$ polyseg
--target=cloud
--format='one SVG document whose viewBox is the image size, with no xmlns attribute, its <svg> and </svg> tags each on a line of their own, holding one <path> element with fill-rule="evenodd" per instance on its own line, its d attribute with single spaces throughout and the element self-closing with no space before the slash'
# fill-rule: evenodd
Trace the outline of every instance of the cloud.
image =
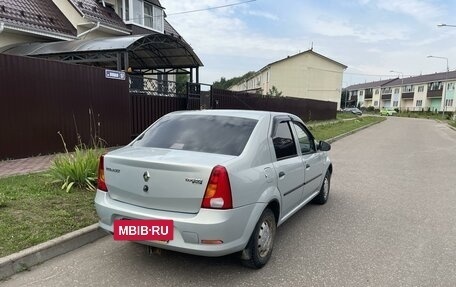
<svg viewBox="0 0 456 287">
<path fill-rule="evenodd" d="M 444 8 L 436 3 L 424 0 L 387 0 L 365 1 L 360 0 L 359 2 L 364 5 L 370 4 L 375 6 L 380 9 L 391 12 L 396 13 L 404 14 L 411 17 L 424 22 L 437 19 L 445 14 Z"/>
<path fill-rule="evenodd" d="M 197 53 L 205 54 L 230 55 L 239 55 L 250 57 L 256 57 L 267 54 L 271 57 L 288 53 L 302 49 L 301 42 L 299 39 L 285 37 L 278 35 L 269 35 L 251 31 L 245 22 L 235 13 L 232 14 L 217 10 L 213 10 L 189 14 L 175 15 L 171 15 L 168 20 L 186 40 L 190 43 Z M 167 5 L 170 14 L 172 10 L 193 10 L 196 8 L 191 6 L 185 7 L 178 6 L 173 6 L 175 1 L 162 1 L 163 5 Z M 252 11 L 252 15 L 270 19 L 279 19 L 274 15 L 266 12 L 258 11 Z M 211 0 L 198 2 L 198 7 L 210 7 Z"/>
<path fill-rule="evenodd" d="M 250 10 L 246 12 L 249 15 L 253 16 L 262 17 L 270 20 L 277 21 L 279 20 L 279 17 L 271 13 L 263 11 L 258 11 Z"/>
<path fill-rule="evenodd" d="M 322 14 L 315 19 L 307 18 L 304 24 L 311 32 L 330 37 L 352 37 L 362 42 L 369 43 L 390 40 L 398 40 L 408 38 L 408 30 L 404 27 L 398 27 L 393 24 L 377 24 L 370 26 L 368 24 L 363 25 L 351 23 L 346 19 L 339 19 L 332 15 Z"/>
</svg>

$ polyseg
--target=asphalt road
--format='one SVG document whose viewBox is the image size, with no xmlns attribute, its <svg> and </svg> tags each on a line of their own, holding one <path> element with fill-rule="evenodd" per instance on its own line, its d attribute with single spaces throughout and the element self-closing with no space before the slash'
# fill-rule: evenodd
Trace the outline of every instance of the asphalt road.
<svg viewBox="0 0 456 287">
<path fill-rule="evenodd" d="M 47 262 L 28 271 L 19 274 L 0 284 L 4 286 L 229 286 L 456 286 L 456 132 L 435 121 L 400 118 L 390 118 L 386 121 L 336 142 L 330 154 L 335 165 L 329 202 L 323 206 L 310 205 L 305 207 L 279 228 L 273 256 L 267 266 L 257 271 L 243 268 L 234 256 L 218 258 L 207 258 L 169 252 L 160 255 L 147 256 L 142 246 L 133 243 L 115 242 L 109 237 Z"/>
</svg>

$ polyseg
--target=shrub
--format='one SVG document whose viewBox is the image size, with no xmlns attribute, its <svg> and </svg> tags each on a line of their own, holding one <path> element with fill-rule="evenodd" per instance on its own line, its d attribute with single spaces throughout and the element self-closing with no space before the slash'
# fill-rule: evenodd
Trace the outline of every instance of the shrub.
<svg viewBox="0 0 456 287">
<path fill-rule="evenodd" d="M 74 148 L 74 152 L 69 152 L 62 134 L 58 132 L 64 146 L 65 153 L 56 156 L 51 165 L 48 175 L 53 179 L 52 183 L 57 183 L 62 184 L 61 189 L 65 189 L 68 193 L 74 186 L 94 191 L 97 178 L 98 166 L 99 157 L 105 152 L 104 146 L 105 142 L 98 136 L 99 134 L 100 122 L 95 121 L 93 112 L 89 108 L 90 130 L 91 139 L 90 146 L 84 145 L 78 132 L 78 145 Z"/>
<path fill-rule="evenodd" d="M 87 148 L 85 146 L 75 147 L 75 151 L 71 153 L 67 152 L 58 156 L 54 159 L 50 169 L 49 174 L 54 180 L 53 183 L 58 183 L 63 185 L 60 187 L 68 192 L 75 186 L 94 191 L 97 178 L 98 161 L 100 156 L 104 153 L 104 149 Z"/>
</svg>

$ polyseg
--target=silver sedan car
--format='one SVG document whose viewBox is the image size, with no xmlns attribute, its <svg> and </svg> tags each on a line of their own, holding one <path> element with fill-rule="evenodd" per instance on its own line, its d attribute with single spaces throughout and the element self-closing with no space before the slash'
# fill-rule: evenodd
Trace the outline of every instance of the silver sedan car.
<svg viewBox="0 0 456 287">
<path fill-rule="evenodd" d="M 331 145 L 322 141 L 316 141 L 302 121 L 295 115 L 275 112 L 231 110 L 176 111 L 164 116 L 158 120 L 132 142 L 123 148 L 110 152 L 100 158 L 98 184 L 95 202 L 100 227 L 120 238 L 127 238 L 154 247 L 203 256 L 220 256 L 239 252 L 242 263 L 253 268 L 262 268 L 268 261 L 272 252 L 277 227 L 310 201 L 323 205 L 328 199 L 333 168 L 327 153 Z M 131 235 L 146 235 L 160 229 L 144 227 L 143 233 L 134 228 L 126 229 L 126 225 L 151 220 L 156 224 L 162 222 L 171 223 L 172 237 L 165 240 L 145 240 Z"/>
</svg>

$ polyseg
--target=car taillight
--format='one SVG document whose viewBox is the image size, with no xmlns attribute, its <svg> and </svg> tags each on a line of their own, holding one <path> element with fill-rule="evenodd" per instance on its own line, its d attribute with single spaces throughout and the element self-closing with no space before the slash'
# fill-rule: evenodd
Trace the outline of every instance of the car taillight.
<svg viewBox="0 0 456 287">
<path fill-rule="evenodd" d="M 227 171 L 224 166 L 217 166 L 213 168 L 205 193 L 202 204 L 201 208 L 232 209 L 232 197 L 230 183 Z"/>
<path fill-rule="evenodd" d="M 97 187 L 99 190 L 107 192 L 108 190 L 105 182 L 104 167 L 104 155 L 100 156 L 98 170 L 98 176 Z"/>
</svg>

